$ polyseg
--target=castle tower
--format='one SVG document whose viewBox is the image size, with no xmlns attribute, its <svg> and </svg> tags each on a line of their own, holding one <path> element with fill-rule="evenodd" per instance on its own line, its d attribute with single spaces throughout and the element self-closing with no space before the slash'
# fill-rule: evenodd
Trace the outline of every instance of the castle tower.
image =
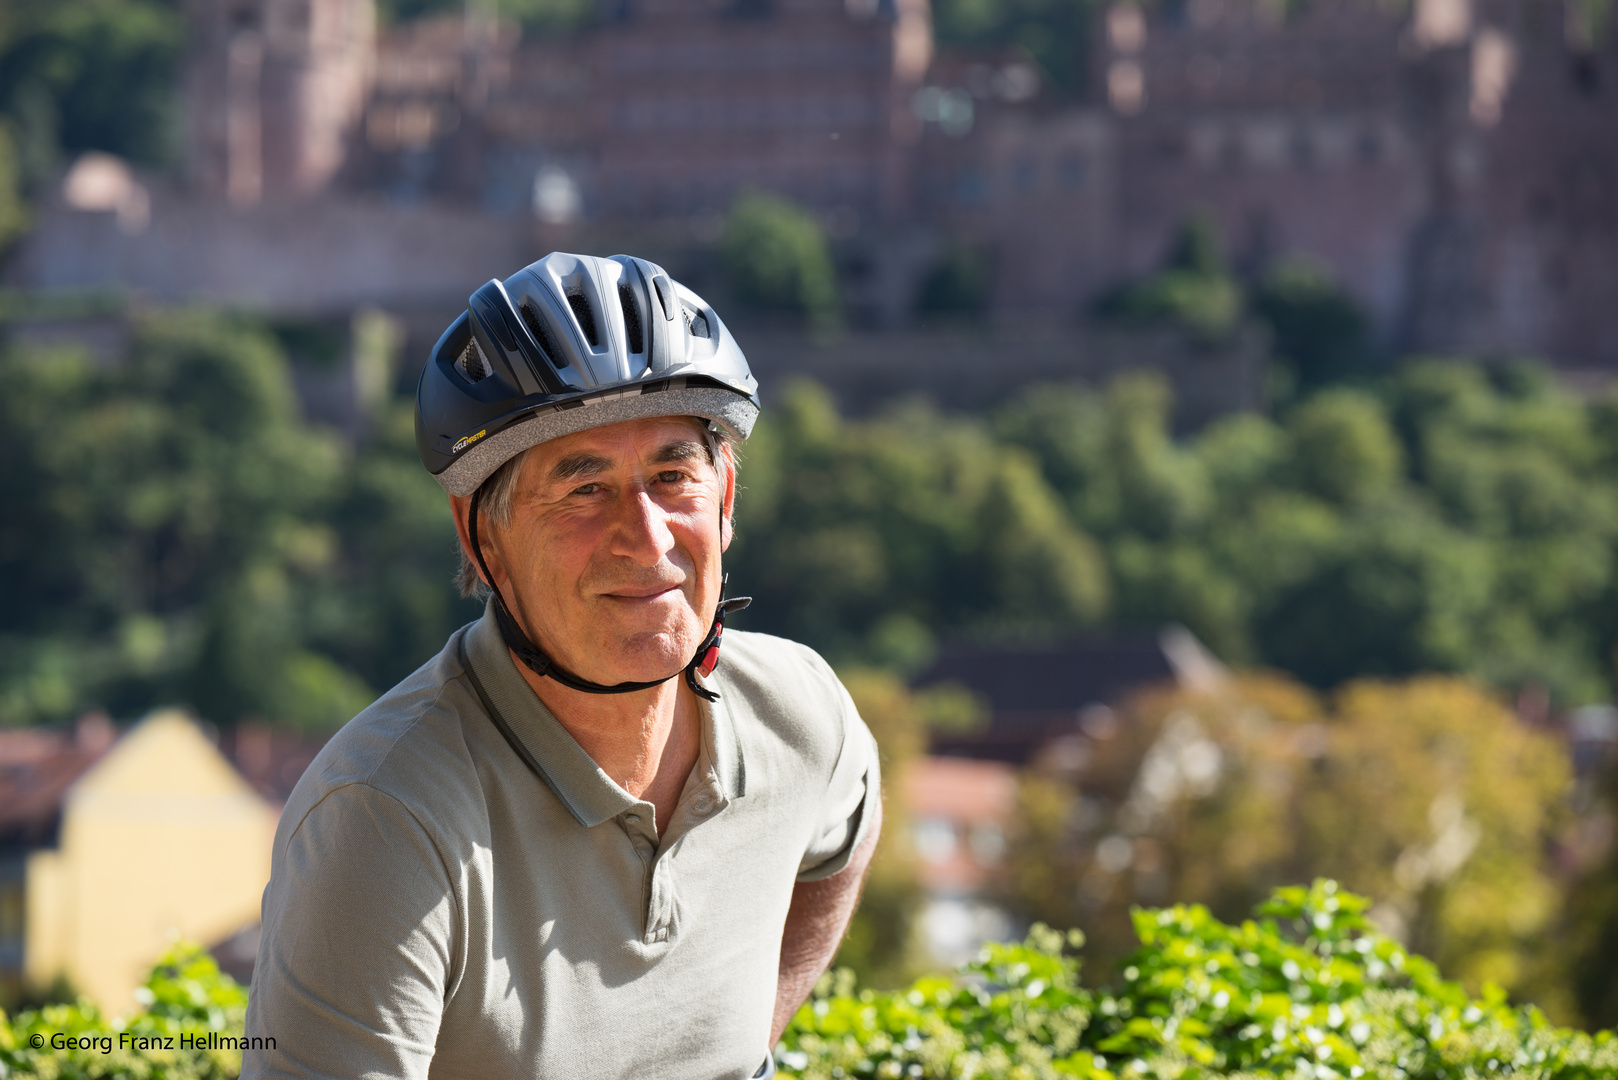
<svg viewBox="0 0 1618 1080">
<path fill-rule="evenodd" d="M 348 136 L 361 114 L 370 85 L 375 57 L 374 0 L 192 0 L 190 11 L 191 52 L 187 75 L 189 156 L 193 182 L 204 192 L 225 196 L 238 205 L 252 205 L 267 197 L 317 192 L 329 184 L 343 163 Z"/>
</svg>

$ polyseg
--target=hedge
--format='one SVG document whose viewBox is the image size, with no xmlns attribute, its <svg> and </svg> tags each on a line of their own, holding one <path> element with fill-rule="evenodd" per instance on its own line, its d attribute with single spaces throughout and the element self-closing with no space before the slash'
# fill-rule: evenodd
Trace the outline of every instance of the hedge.
<svg viewBox="0 0 1618 1080">
<path fill-rule="evenodd" d="M 1198 904 L 1134 912 L 1141 947 L 1124 962 L 1116 988 L 1087 989 L 1079 983 L 1081 934 L 1036 926 L 1024 944 L 993 944 L 958 977 L 927 977 L 898 992 L 855 991 L 849 972 L 828 976 L 791 1024 L 776 1054 L 784 1074 L 810 1080 L 901 1077 L 1002 1080 L 1256 1077 L 1440 1080 L 1490 1076 L 1577 1079 L 1618 1076 L 1618 1036 L 1556 1028 L 1533 1005 L 1512 1006 L 1499 988 L 1486 986 L 1477 998 L 1375 929 L 1364 916 L 1370 902 L 1321 879 L 1311 886 L 1280 889 L 1256 911 L 1258 918 L 1231 927 Z"/>
</svg>

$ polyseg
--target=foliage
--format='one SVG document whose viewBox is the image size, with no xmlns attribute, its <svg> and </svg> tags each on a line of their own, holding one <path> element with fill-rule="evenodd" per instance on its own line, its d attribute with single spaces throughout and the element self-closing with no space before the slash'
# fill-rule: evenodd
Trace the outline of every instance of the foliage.
<svg viewBox="0 0 1618 1080">
<path fill-rule="evenodd" d="M 1261 331 L 1269 340 L 1270 364 L 1265 380 L 1272 404 L 1283 407 L 1319 389 L 1336 384 L 1366 384 L 1381 372 L 1370 342 L 1369 321 L 1357 303 L 1333 282 L 1327 272 L 1310 262 L 1288 258 L 1268 267 L 1254 279 L 1233 273 L 1222 254 L 1218 231 L 1211 217 L 1197 213 L 1182 223 L 1159 270 L 1102 294 L 1093 309 L 1101 324 L 1137 331 L 1167 329 L 1181 333 L 1192 348 L 1227 346 L 1244 329 Z"/>
<path fill-rule="evenodd" d="M 1182 227 L 1165 266 L 1158 272 L 1138 282 L 1121 287 L 1100 299 L 1096 312 L 1103 320 L 1140 327 L 1163 323 L 1185 330 L 1196 343 L 1213 344 L 1230 339 L 1243 313 L 1242 289 L 1226 268 L 1211 220 L 1195 216 Z"/>
<path fill-rule="evenodd" d="M 243 1053 L 235 1048 L 195 1048 L 199 1036 L 207 1044 L 210 1034 L 239 1039 L 244 1027 L 248 991 L 219 971 L 212 957 L 194 945 L 178 945 L 160 960 L 137 995 L 146 1008 L 128 1018 L 106 1018 L 89 999 L 22 1012 L 8 1020 L 0 1014 L 0 1063 L 5 1075 L 73 1080 L 224 1080 L 238 1076 Z M 94 1040 L 78 1048 L 54 1048 L 50 1041 L 53 1036 Z M 44 1045 L 34 1048 L 31 1040 L 38 1035 Z"/>
<path fill-rule="evenodd" d="M 1595 858 L 1586 857 L 1587 868 L 1569 888 L 1565 899 L 1564 936 L 1562 947 L 1569 960 L 1570 988 L 1585 1022 L 1603 1027 L 1618 1027 L 1618 846 L 1613 843 L 1614 822 L 1618 820 L 1618 757 L 1609 745 L 1604 765 L 1585 781 L 1584 790 L 1575 793 L 1574 806 L 1583 812 L 1584 836 L 1579 839 L 1595 839 Z"/>
<path fill-rule="evenodd" d="M 953 243 L 945 248 L 921 282 L 917 297 L 916 308 L 922 315 L 951 314 L 970 314 L 982 312 L 988 306 L 990 287 L 990 272 L 986 258 L 979 250 L 967 244 Z"/>
<path fill-rule="evenodd" d="M 26 228 L 29 217 L 28 208 L 23 197 L 17 149 L 10 124 L 0 121 L 0 252 L 4 251 Z"/>
<path fill-rule="evenodd" d="M 990 945 L 962 979 L 926 978 L 894 994 L 855 993 L 849 978 L 827 978 L 787 1031 L 777 1056 L 788 1074 L 811 1080 L 835 1077 L 1131 1078 L 1220 1076 L 1453 1078 L 1504 1075 L 1581 1078 L 1618 1076 L 1618 1039 L 1554 1028 L 1532 1007 L 1513 1009 L 1493 986 L 1476 998 L 1440 977 L 1438 968 L 1375 930 L 1364 915 L 1369 902 L 1320 879 L 1310 887 L 1279 888 L 1252 920 L 1228 926 L 1197 904 L 1133 913 L 1140 948 L 1126 961 L 1118 987 L 1089 991 L 1079 985 L 1079 961 L 1063 954 L 1063 935 L 1038 925 L 1023 945 Z"/>
<path fill-rule="evenodd" d="M 151 167 L 171 164 L 177 152 L 177 91 L 185 38 L 182 5 L 172 0 L 11 0 L 0 15 L 0 111 L 15 130 L 22 175 L 31 188 L 49 178 L 63 157 L 94 149 L 110 152 Z"/>
<path fill-rule="evenodd" d="M 1427 677 L 1400 684 L 1357 682 L 1344 687 L 1329 701 L 1280 676 L 1252 675 L 1213 691 L 1150 691 L 1132 702 L 1109 738 L 1089 740 L 1086 765 L 1068 777 L 1035 780 L 1023 797 L 1028 832 L 1012 846 L 1012 890 L 1021 907 L 1035 918 L 1086 927 L 1103 960 L 1115 959 L 1128 945 L 1130 904 L 1175 898 L 1205 902 L 1221 917 L 1235 918 L 1279 884 L 1328 873 L 1357 890 L 1383 897 L 1374 914 L 1381 924 L 1474 989 L 1492 981 L 1568 1017 L 1576 1013 L 1553 949 L 1560 895 L 1542 854 L 1561 829 L 1569 772 L 1557 739 L 1526 728 L 1494 698 L 1461 680 Z"/>
<path fill-rule="evenodd" d="M 385 26 L 424 17 L 462 15 L 469 7 L 520 23 L 525 31 L 545 35 L 567 33 L 579 30 L 598 16 L 598 6 L 591 0 L 474 0 L 470 6 L 466 0 L 377 0 L 378 20 Z"/>
<path fill-rule="evenodd" d="M 1618 641 L 1618 516 L 1610 467 L 1618 456 L 1614 405 L 1576 400 L 1523 371 L 1491 372 L 1470 364 L 1424 360 L 1367 389 L 1327 388 L 1277 418 L 1248 415 L 1223 418 L 1189 439 L 1174 438 L 1168 384 L 1150 373 L 1126 373 L 1102 391 L 1073 386 L 1032 386 L 986 417 L 946 416 L 912 403 L 873 420 L 845 421 L 823 394 L 803 384 L 788 388 L 747 445 L 733 571 L 758 598 L 746 625 L 805 640 L 841 662 L 882 663 L 905 671 L 927 661 L 933 636 L 1067 635 L 1095 626 L 1155 628 L 1170 620 L 1186 624 L 1227 661 L 1279 666 L 1322 688 L 1359 675 L 1401 676 L 1429 670 L 1460 672 L 1510 688 L 1540 682 L 1570 705 L 1610 694 L 1612 648 Z"/>
<path fill-rule="evenodd" d="M 218 723 L 248 715 L 324 727 L 342 722 L 436 649 L 461 615 L 448 587 L 453 533 L 436 488 L 414 460 L 409 404 L 396 401 L 384 411 L 374 436 L 355 455 L 332 433 L 300 418 L 289 367 L 275 340 L 249 320 L 178 311 L 137 317 L 129 358 L 102 364 L 81 353 L 8 347 L 0 356 L 8 391 L 0 401 L 0 420 L 13 435 L 0 455 L 0 580 L 7 602 L 0 614 L 0 722 L 56 720 L 95 704 L 127 716 L 161 703 L 184 702 Z"/>
<path fill-rule="evenodd" d="M 817 221 L 795 205 L 775 195 L 755 193 L 741 196 L 730 209 L 720 241 L 720 253 L 730 285 L 741 302 L 765 310 L 786 311 L 804 316 L 812 328 L 825 329 L 835 324 L 839 313 L 835 276 L 824 234 Z"/>
<path fill-rule="evenodd" d="M 1305 392 L 1330 383 L 1361 378 L 1371 363 L 1368 320 L 1363 312 L 1319 269 L 1305 262 L 1284 262 L 1270 270 L 1254 292 L 1251 303 L 1254 311 L 1272 330 L 1275 356 L 1287 373 L 1294 389 Z"/>
<path fill-rule="evenodd" d="M 767 424 L 760 424 L 748 445 L 741 475 L 746 489 L 738 510 L 738 535 L 727 560 L 737 581 L 746 581 L 758 599 L 749 611 L 748 627 L 788 632 L 849 663 L 926 664 L 934 631 L 971 627 L 988 632 L 1014 627 L 1033 632 L 1069 632 L 1094 623 L 1106 605 L 1105 569 L 1093 541 L 1071 523 L 1031 456 L 997 447 L 980 424 L 943 417 L 919 405 L 875 423 L 845 423 L 820 389 L 804 382 L 788 388 Z"/>
<path fill-rule="evenodd" d="M 1112 580 L 1115 625 L 1184 622 L 1228 661 L 1271 663 L 1323 687 L 1361 674 L 1401 675 L 1432 669 L 1466 672 L 1498 685 L 1547 684 L 1568 704 L 1601 699 L 1610 693 L 1615 540 L 1614 490 L 1604 470 L 1613 446 L 1609 404 L 1581 402 L 1522 371 L 1491 372 L 1473 364 L 1429 361 L 1410 364 L 1369 393 L 1336 388 L 1311 397 L 1276 420 L 1250 415 L 1222 419 L 1187 441 L 1170 438 L 1166 389 L 1146 376 L 1124 376 L 1105 392 L 1035 388 L 1003 407 L 994 420 L 1002 440 L 1032 451 L 1075 523 L 1106 547 Z"/>
<path fill-rule="evenodd" d="M 1085 64 L 1093 21 L 1101 6 L 1086 0 L 941 0 L 932 7 L 934 32 L 941 46 L 975 50 L 1018 48 L 1032 57 L 1058 91 L 1071 95 L 1083 92 L 1086 73 Z"/>
<path fill-rule="evenodd" d="M 1447 669 L 1510 688 L 1539 682 L 1567 705 L 1605 698 L 1618 631 L 1617 404 L 1571 398 L 1531 371 L 1424 360 L 1364 389 L 1326 388 L 1277 417 L 1229 416 L 1189 438 L 1175 438 L 1167 383 L 1148 373 L 1129 373 L 1103 388 L 1031 387 L 984 416 L 951 416 L 912 402 L 873 419 L 848 420 L 811 384 L 787 386 L 746 447 L 731 573 L 758 600 L 740 625 L 806 640 L 839 664 L 914 671 L 930 662 L 939 636 L 1051 638 L 1097 629 L 1185 624 L 1227 661 L 1279 666 L 1322 688 L 1352 677 Z M 0 348 L 0 419 L 12 435 L 0 455 L 0 584 L 0 721 L 49 722 L 97 705 L 126 716 L 160 703 L 189 704 L 217 723 L 249 716 L 334 724 L 426 657 L 475 609 L 453 598 L 454 533 L 439 491 L 415 459 L 408 387 L 392 386 L 387 358 L 365 364 L 371 418 L 352 445 L 300 415 L 285 347 L 310 352 L 308 336 L 239 317 L 158 311 L 131 317 L 130 355 L 110 361 L 35 345 Z M 342 342 L 314 351 L 339 357 L 307 379 L 344 378 Z"/>
</svg>

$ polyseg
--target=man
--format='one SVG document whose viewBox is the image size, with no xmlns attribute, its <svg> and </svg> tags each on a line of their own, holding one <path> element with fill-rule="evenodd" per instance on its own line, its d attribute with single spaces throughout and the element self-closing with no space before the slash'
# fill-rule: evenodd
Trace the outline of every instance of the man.
<svg viewBox="0 0 1618 1080">
<path fill-rule="evenodd" d="M 756 381 L 713 309 L 651 262 L 555 254 L 479 290 L 436 346 L 418 389 L 417 440 L 423 461 L 448 492 L 463 547 L 463 587 L 490 590 L 484 618 L 453 635 L 442 652 L 347 725 L 324 749 L 293 792 L 277 829 L 247 1033 L 275 1039 L 275 1051 L 244 1054 L 244 1077 L 646 1077 L 703 1080 L 771 1075 L 770 1048 L 837 949 L 876 840 L 881 812 L 876 747 L 835 675 L 811 650 L 776 638 L 731 632 L 717 657 L 726 612 L 721 556 L 731 539 L 736 477 L 734 450 L 757 418 Z"/>
</svg>

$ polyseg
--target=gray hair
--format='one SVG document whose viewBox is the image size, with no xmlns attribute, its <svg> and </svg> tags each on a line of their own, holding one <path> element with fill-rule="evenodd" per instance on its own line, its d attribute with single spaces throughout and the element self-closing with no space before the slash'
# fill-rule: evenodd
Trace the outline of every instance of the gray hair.
<svg viewBox="0 0 1618 1080">
<path fill-rule="evenodd" d="M 502 529 L 509 528 L 512 520 L 513 502 L 522 460 L 535 448 L 531 447 L 506 461 L 479 486 L 478 508 L 487 524 Z M 700 424 L 705 435 L 709 460 L 716 470 L 722 493 L 735 460 L 734 453 L 735 443 L 728 430 L 719 424 L 693 417 Z M 454 580 L 461 596 L 483 601 L 492 591 L 482 580 L 476 562 L 458 542 L 459 566 Z"/>
</svg>

